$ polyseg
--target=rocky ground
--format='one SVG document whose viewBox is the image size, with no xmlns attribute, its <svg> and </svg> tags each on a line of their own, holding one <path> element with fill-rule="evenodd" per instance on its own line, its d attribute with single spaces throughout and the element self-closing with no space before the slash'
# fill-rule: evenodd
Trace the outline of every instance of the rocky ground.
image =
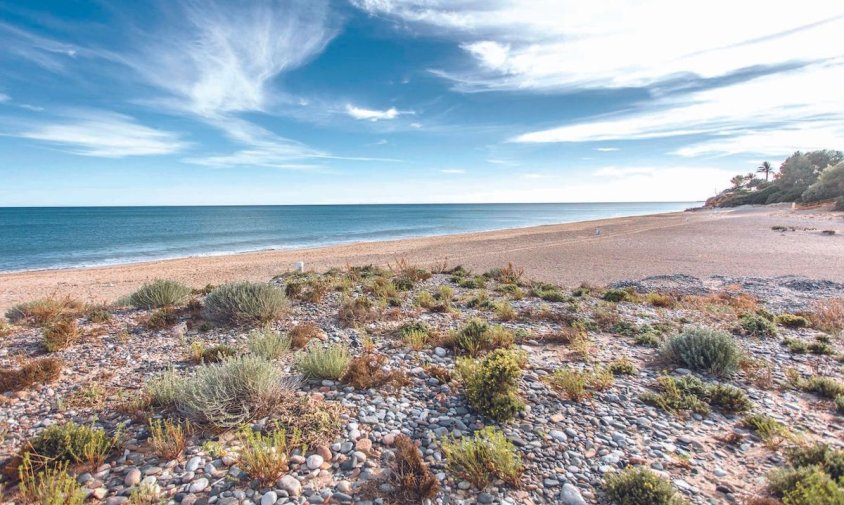
<svg viewBox="0 0 844 505">
<path fill-rule="evenodd" d="M 248 328 L 211 325 L 185 310 L 166 329 L 148 329 L 149 311 L 124 307 L 112 308 L 110 320 L 96 324 L 81 314 L 77 319 L 84 336 L 69 348 L 53 353 L 66 363 L 58 381 L 0 395 L 1 459 L 12 459 L 30 439 L 49 425 L 70 420 L 104 427 L 109 434 L 123 425 L 120 446 L 98 468 L 73 468 L 91 501 L 114 505 L 129 502 L 131 492 L 142 482 L 159 487 L 162 503 L 198 504 L 377 503 L 390 502 L 390 486 L 377 480 L 391 464 L 396 435 L 411 436 L 442 486 L 433 503 L 571 504 L 608 503 L 601 488 L 604 477 L 629 465 L 644 465 L 664 474 L 691 503 L 737 503 L 764 491 L 766 473 L 784 462 L 778 448 L 740 426 L 741 415 L 670 413 L 642 402 L 639 395 L 652 390 L 659 374 L 686 375 L 693 372 L 659 360 L 659 348 L 636 344 L 636 336 L 646 324 L 669 336 L 689 324 L 702 325 L 733 331 L 746 355 L 755 363 L 726 381 L 746 391 L 756 411 L 777 419 L 802 438 L 842 446 L 842 420 L 830 402 L 790 387 L 786 371 L 791 368 L 804 375 L 821 374 L 842 380 L 840 340 L 832 338 L 833 355 L 793 354 L 780 342 L 784 337 L 810 342 L 825 332 L 811 328 L 779 328 L 777 338 L 745 337 L 736 332 L 737 318 L 748 306 L 731 302 L 744 291 L 773 313 L 812 311 L 816 300 L 844 297 L 844 285 L 793 278 L 759 279 L 699 279 L 677 276 L 618 283 L 641 293 L 632 300 L 615 303 L 601 300 L 603 289 L 585 289 L 557 303 L 532 296 L 528 282 L 516 295 L 499 292 L 500 283 L 489 279 L 485 288 L 458 287 L 449 274 L 436 274 L 398 295 L 400 306 L 380 308 L 377 318 L 351 327 L 337 319 L 344 295 L 333 290 L 319 304 L 295 300 L 273 327 L 285 330 L 307 321 L 319 325 L 325 342 L 344 342 L 358 355 L 365 344 L 386 356 L 386 368 L 407 372 L 409 383 L 401 388 L 357 389 L 333 380 L 302 381 L 298 394 L 339 408 L 339 429 L 330 440 L 310 446 L 305 453 L 292 455 L 289 472 L 270 486 L 254 482 L 238 467 L 236 435 L 197 429 L 182 456 L 168 461 L 150 447 L 146 419 L 127 408 L 149 379 L 171 367 L 188 372 L 199 366 L 189 359 L 190 342 L 200 341 L 209 346 L 223 342 L 243 351 Z M 471 409 L 457 380 L 446 383 L 431 374 L 432 364 L 454 372 L 456 351 L 433 345 L 412 351 L 396 334 L 404 323 L 421 320 L 444 333 L 472 317 L 479 317 L 512 330 L 528 358 L 518 389 L 528 407 L 512 421 L 500 425 L 525 464 L 518 488 L 497 480 L 483 490 L 449 473 L 440 445 L 445 437 L 461 437 L 493 423 Z M 636 365 L 637 373 L 616 376 L 612 386 L 578 402 L 566 399 L 542 379 L 560 367 L 593 368 L 623 357 Z M 7 369 L 41 353 L 42 328 L 17 324 L 3 340 L 0 364 Z M 420 291 L 435 292 L 443 284 L 454 288 L 452 312 L 431 312 L 415 302 Z M 574 318 L 599 322 L 588 330 L 588 341 L 576 349 L 547 337 L 568 328 Z M 515 309 L 515 318 L 470 304 L 483 291 L 491 300 L 505 300 Z M 643 295 L 653 292 L 674 293 L 670 307 L 656 307 Z M 278 362 L 290 375 L 296 375 L 293 352 Z M 7 480 L 6 501 L 15 502 L 14 481 Z M 362 493 L 368 481 L 375 481 L 381 493 Z M 359 282 L 345 287 L 358 296 L 364 293 Z M 285 276 L 271 281 L 284 288 Z M 716 379 L 694 372 L 708 383 Z"/>
</svg>

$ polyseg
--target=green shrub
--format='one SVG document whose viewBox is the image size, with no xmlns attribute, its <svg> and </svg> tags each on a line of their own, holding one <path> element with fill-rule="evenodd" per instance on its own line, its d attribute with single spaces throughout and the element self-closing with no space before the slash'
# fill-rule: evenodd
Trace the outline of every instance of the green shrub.
<svg viewBox="0 0 844 505">
<path fill-rule="evenodd" d="M 532 286 L 531 291 L 532 295 L 549 302 L 564 302 L 568 300 L 569 296 L 562 292 L 559 287 L 551 284 L 539 283 Z"/>
<path fill-rule="evenodd" d="M 315 378 L 336 380 L 340 378 L 348 366 L 351 360 L 348 348 L 342 344 L 335 344 L 327 347 L 323 347 L 318 345 L 310 345 L 303 352 L 299 353 L 296 359 L 296 367 L 303 375 L 309 378 Z"/>
<path fill-rule="evenodd" d="M 795 354 L 804 354 L 809 351 L 809 347 L 806 343 L 798 339 L 784 338 L 781 343 L 792 353 Z"/>
<path fill-rule="evenodd" d="M 295 380 L 288 378 L 270 362 L 259 356 L 247 355 L 228 359 L 218 364 L 208 364 L 197 367 L 194 376 L 182 376 L 173 371 L 168 371 L 147 383 L 146 391 L 155 405 L 165 408 L 171 408 L 196 423 L 209 425 L 219 428 L 231 428 L 269 414 L 282 403 L 289 401 L 297 385 Z"/>
<path fill-rule="evenodd" d="M 75 464 L 80 463 L 89 463 L 95 467 L 100 465 L 108 454 L 117 444 L 120 434 L 108 437 L 103 429 L 84 425 L 78 425 L 72 421 L 61 425 L 51 425 L 30 441 L 29 451 L 50 464 L 61 463 Z"/>
<path fill-rule="evenodd" d="M 635 375 L 638 371 L 633 362 L 626 358 L 618 358 L 609 363 L 608 368 L 610 372 L 614 375 Z"/>
<path fill-rule="evenodd" d="M 251 353 L 262 357 L 268 360 L 276 359 L 288 352 L 291 346 L 291 338 L 287 335 L 281 332 L 273 330 L 270 326 L 266 326 L 261 329 L 251 330 L 248 336 L 247 347 Z"/>
<path fill-rule="evenodd" d="M 835 201 L 835 203 L 833 209 L 835 211 L 844 211 L 844 196 L 839 196 Z"/>
<path fill-rule="evenodd" d="M 834 401 L 836 406 L 836 410 L 838 414 L 844 415 L 844 394 L 835 397 Z"/>
<path fill-rule="evenodd" d="M 708 388 L 707 395 L 709 404 L 725 412 L 734 413 L 739 413 L 749 411 L 753 405 L 749 398 L 742 389 L 726 384 L 719 384 Z"/>
<path fill-rule="evenodd" d="M 800 445 L 791 448 L 786 451 L 786 456 L 790 464 L 794 467 L 802 467 L 816 465 L 820 467 L 834 479 L 839 480 L 844 474 L 844 450 L 834 449 L 825 444 L 815 444 L 811 445 Z"/>
<path fill-rule="evenodd" d="M 459 287 L 469 289 L 480 289 L 486 287 L 486 278 L 480 275 L 469 277 L 464 277 L 460 278 L 455 281 Z"/>
<path fill-rule="evenodd" d="M 285 429 L 274 430 L 271 434 L 266 435 L 253 431 L 252 427 L 246 426 L 241 429 L 239 436 L 242 445 L 242 449 L 239 455 L 239 466 L 251 477 L 266 485 L 276 481 L 289 470 L 288 461 L 291 451 L 301 445 L 301 434 L 295 430 L 289 437 Z"/>
<path fill-rule="evenodd" d="M 658 393 L 648 392 L 642 394 L 640 398 L 643 402 L 660 408 L 668 412 L 691 411 L 706 416 L 710 411 L 708 403 L 705 401 L 707 389 L 700 379 L 692 376 L 685 376 L 678 379 L 668 376 L 662 376 L 657 379 Z"/>
<path fill-rule="evenodd" d="M 203 344 L 197 341 L 192 343 L 191 348 L 191 354 L 194 362 L 201 363 L 216 363 L 237 354 L 237 350 L 229 345 L 223 344 L 215 345 L 208 348 L 205 348 Z"/>
<path fill-rule="evenodd" d="M 129 296 L 128 300 L 130 304 L 138 308 L 147 309 L 181 305 L 187 302 L 192 294 L 192 290 L 179 282 L 161 279 L 157 279 L 149 283 L 144 284 L 141 288 L 136 291 Z"/>
<path fill-rule="evenodd" d="M 372 321 L 376 319 L 378 315 L 375 309 L 372 300 L 367 296 L 357 296 L 344 299 L 338 312 L 338 318 L 345 326 L 355 326 L 364 324 Z"/>
<path fill-rule="evenodd" d="M 743 333 L 755 337 L 760 337 L 764 338 L 777 335 L 777 330 L 775 324 L 767 318 L 761 315 L 753 313 L 755 314 L 745 314 L 739 318 L 739 325 Z"/>
<path fill-rule="evenodd" d="M 112 317 L 111 313 L 106 306 L 98 305 L 88 307 L 85 315 L 88 320 L 93 323 L 103 323 L 109 321 Z M 0 322 L 0 327 L 2 324 Z"/>
<path fill-rule="evenodd" d="M 69 464 L 65 462 L 47 468 L 39 472 L 32 464 L 31 455 L 27 453 L 23 456 L 23 460 L 18 470 L 20 483 L 18 489 L 21 499 L 26 503 L 45 505 L 82 505 L 86 498 L 86 494 L 74 478 L 69 475 L 67 471 Z"/>
<path fill-rule="evenodd" d="M 810 392 L 827 399 L 835 399 L 837 396 L 844 395 L 844 384 L 830 377 L 822 376 L 813 376 L 800 382 L 799 387 L 805 391 Z"/>
<path fill-rule="evenodd" d="M 659 347 L 663 344 L 663 339 L 661 335 L 654 330 L 650 330 L 646 331 L 640 331 L 633 336 L 635 344 L 650 347 Z"/>
<path fill-rule="evenodd" d="M 524 404 L 518 395 L 518 381 L 521 376 L 524 357 L 517 352 L 501 349 L 497 349 L 492 352 L 482 361 L 466 358 L 458 359 L 457 367 L 465 386 L 465 392 L 468 402 L 475 410 L 492 419 L 503 422 L 513 418 L 516 414 L 524 409 Z"/>
<path fill-rule="evenodd" d="M 213 290 L 205 299 L 204 316 L 210 320 L 233 323 L 245 323 L 254 322 L 267 323 L 277 318 L 285 308 L 287 304 L 285 295 L 279 288 L 263 283 L 242 282 L 238 283 L 225 284 Z"/>
<path fill-rule="evenodd" d="M 727 333 L 703 328 L 691 328 L 686 330 L 681 334 L 670 339 L 663 345 L 663 353 L 668 359 L 682 364 L 694 370 L 704 370 L 718 376 L 730 376 L 737 370 L 741 356 L 741 352 L 733 337 Z"/>
<path fill-rule="evenodd" d="M 630 290 L 613 288 L 605 291 L 602 297 L 603 300 L 611 302 L 616 303 L 624 301 L 630 301 L 634 298 L 633 294 Z"/>
<path fill-rule="evenodd" d="M 599 367 L 592 370 L 575 370 L 568 368 L 563 368 L 555 370 L 553 374 L 545 376 L 544 380 L 555 390 L 565 395 L 569 400 L 578 401 L 591 397 L 594 391 L 600 391 L 610 388 L 613 382 L 613 375 L 608 369 Z"/>
<path fill-rule="evenodd" d="M 622 472 L 611 474 L 605 479 L 604 487 L 608 497 L 612 502 L 618 505 L 680 505 L 687 502 L 677 494 L 669 481 L 661 477 L 651 470 L 641 467 L 631 468 L 629 467 Z"/>
<path fill-rule="evenodd" d="M 464 351 L 472 356 L 476 356 L 483 351 L 501 347 L 509 347 L 514 341 L 514 335 L 510 332 L 501 326 L 492 326 L 482 319 L 476 318 L 471 318 L 465 324 L 455 331 L 451 332 L 450 339 L 456 348 Z"/>
<path fill-rule="evenodd" d="M 769 487 L 775 495 L 781 496 L 784 505 L 844 505 L 844 488 L 840 487 L 831 477 L 818 466 L 805 466 L 807 467 L 779 469 L 769 476 Z"/>
<path fill-rule="evenodd" d="M 771 443 L 781 439 L 786 439 L 792 437 L 786 426 L 769 416 L 762 414 L 751 414 L 743 418 L 742 423 L 743 427 L 753 430 L 765 443 Z"/>
<path fill-rule="evenodd" d="M 801 316 L 787 313 L 778 315 L 775 319 L 775 323 L 785 327 L 792 328 L 801 328 L 810 327 L 811 323 L 809 319 L 803 316 Z"/>
<path fill-rule="evenodd" d="M 448 439 L 444 441 L 442 447 L 446 460 L 448 470 L 456 474 L 459 478 L 467 480 L 480 489 L 485 488 L 493 479 L 498 478 L 514 486 L 518 485 L 522 471 L 522 464 L 515 447 L 504 435 L 501 431 L 491 426 L 478 431 L 471 437 L 464 437 L 458 440 Z"/>
</svg>

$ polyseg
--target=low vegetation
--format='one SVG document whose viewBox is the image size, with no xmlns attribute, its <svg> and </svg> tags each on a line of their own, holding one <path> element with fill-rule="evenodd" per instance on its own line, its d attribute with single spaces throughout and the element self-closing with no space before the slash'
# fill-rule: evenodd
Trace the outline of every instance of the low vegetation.
<svg viewBox="0 0 844 505">
<path fill-rule="evenodd" d="M 717 376 L 730 376 L 737 370 L 741 357 L 741 352 L 734 338 L 729 333 L 697 327 L 686 329 L 683 333 L 668 340 L 663 347 L 663 355 L 669 360 L 686 366 L 694 370 L 705 371 Z"/>
<path fill-rule="evenodd" d="M 558 369 L 552 374 L 545 377 L 545 381 L 555 390 L 564 395 L 565 398 L 575 401 L 580 401 L 591 397 L 594 392 L 606 390 L 613 385 L 613 375 L 608 368 L 601 367 L 597 367 L 590 370 L 576 370 L 569 368 Z"/>
<path fill-rule="evenodd" d="M 479 489 L 485 489 L 493 479 L 500 479 L 513 486 L 518 486 L 522 472 L 522 464 L 515 447 L 505 436 L 501 431 L 493 427 L 487 427 L 466 438 L 446 440 L 441 444 L 449 471 L 473 484 Z"/>
<path fill-rule="evenodd" d="M 178 458 L 184 453 L 191 431 L 191 426 L 189 422 L 181 423 L 169 420 L 153 419 L 148 419 L 148 425 L 149 437 L 147 441 L 151 448 L 159 455 L 168 460 L 173 460 Z"/>
<path fill-rule="evenodd" d="M 38 326 L 48 325 L 60 320 L 79 316 L 85 310 L 85 305 L 81 302 L 71 297 L 68 296 L 64 297 L 51 297 L 16 305 L 8 310 L 5 314 L 6 318 L 13 323 L 26 323 Z"/>
<path fill-rule="evenodd" d="M 783 441 L 792 438 L 792 434 L 785 425 L 773 418 L 764 414 L 755 413 L 746 416 L 742 420 L 742 425 L 746 428 L 752 430 L 761 440 L 770 445 L 777 445 Z"/>
<path fill-rule="evenodd" d="M 518 381 L 521 376 L 524 357 L 516 351 L 497 349 L 482 360 L 478 360 L 470 358 L 460 358 L 457 363 L 457 370 L 464 384 L 466 397 L 470 405 L 478 412 L 490 418 L 500 422 L 505 422 L 524 409 L 524 404 L 518 395 Z"/>
<path fill-rule="evenodd" d="M 346 370 L 352 360 L 348 348 L 343 344 L 333 344 L 325 347 L 318 345 L 310 345 L 303 351 L 298 354 L 296 358 L 296 367 L 306 378 L 312 378 L 336 380 L 340 378 Z"/>
<path fill-rule="evenodd" d="M 259 329 L 250 331 L 247 340 L 247 346 L 250 353 L 260 356 L 268 360 L 274 360 L 286 354 L 291 349 L 291 338 L 283 333 L 275 330 L 268 326 Z"/>
<path fill-rule="evenodd" d="M 391 494 L 391 498 L 399 503 L 410 505 L 421 503 L 425 500 L 430 500 L 434 499 L 440 488 L 439 482 L 423 460 L 419 450 L 411 439 L 405 435 L 401 435 L 395 438 L 395 458 L 392 464 L 392 469 L 388 481 L 392 486 L 394 490 Z"/>
<path fill-rule="evenodd" d="M 708 415 L 712 406 L 725 413 L 739 413 L 749 411 L 752 407 L 752 403 L 744 391 L 731 385 L 718 383 L 713 385 L 706 384 L 696 377 L 690 375 L 677 378 L 666 376 L 659 377 L 655 388 L 658 392 L 646 392 L 639 398 L 646 403 L 656 406 L 668 412 L 675 412 L 690 411 L 703 415 Z"/>
<path fill-rule="evenodd" d="M 341 378 L 342 382 L 358 389 L 367 389 L 388 386 L 395 388 L 400 388 L 408 384 L 409 380 L 406 374 L 399 370 L 386 370 L 385 366 L 387 358 L 384 354 L 373 352 L 366 352 L 350 360 Z"/>
<path fill-rule="evenodd" d="M 192 294 L 192 290 L 188 287 L 178 282 L 170 280 L 158 279 L 144 285 L 128 297 L 128 303 L 135 307 L 145 309 L 149 309 L 183 305 L 188 302 Z"/>
<path fill-rule="evenodd" d="M 288 434 L 286 430 L 282 428 L 274 430 L 270 433 L 265 435 L 247 426 L 241 429 L 239 436 L 242 445 L 238 462 L 239 467 L 251 477 L 266 485 L 271 484 L 287 472 L 289 468 L 288 464 L 290 453 L 293 449 L 301 445 L 301 436 L 299 432 Z"/>
<path fill-rule="evenodd" d="M 476 318 L 472 318 L 456 330 L 450 332 L 448 339 L 443 345 L 460 350 L 472 356 L 477 356 L 483 352 L 499 348 L 506 348 L 513 344 L 514 340 L 514 335 L 502 326 L 492 325 L 481 319 Z"/>
<path fill-rule="evenodd" d="M 263 283 L 242 282 L 238 283 L 225 284 L 215 289 L 205 298 L 203 315 L 210 320 L 228 323 L 267 323 L 277 318 L 287 306 L 287 301 L 285 295 L 279 288 Z"/>
<path fill-rule="evenodd" d="M 742 333 L 749 336 L 763 338 L 776 336 L 778 332 L 773 320 L 765 315 L 756 313 L 742 315 L 739 319 L 739 326 Z"/>
<path fill-rule="evenodd" d="M 108 453 L 119 444 L 120 434 L 108 436 L 102 428 L 68 422 L 60 425 L 51 425 L 30 441 L 26 452 L 32 454 L 33 462 L 40 461 L 46 466 L 52 466 L 58 463 L 76 464 L 85 463 L 94 469 L 103 463 Z"/>
<path fill-rule="evenodd" d="M 57 379 L 60 375 L 64 364 L 61 359 L 53 357 L 46 357 L 28 361 L 19 368 L 11 369 L 0 369 L 0 392 L 15 391 L 19 391 L 30 387 L 37 384 L 43 384 L 51 382 Z"/>
<path fill-rule="evenodd" d="M 226 429 L 272 413 L 280 403 L 288 401 L 297 385 L 270 362 L 259 356 L 248 355 L 229 359 L 217 364 L 208 364 L 197 367 L 194 376 L 183 376 L 174 371 L 168 371 L 147 383 L 146 390 L 154 404 L 163 408 L 168 408 L 196 423 Z"/>
<path fill-rule="evenodd" d="M 50 505 L 82 505 L 88 496 L 73 477 L 68 474 L 68 463 L 62 463 L 39 470 L 33 465 L 30 454 L 25 454 L 18 471 L 19 484 L 18 492 L 22 501 L 29 504 Z"/>
<path fill-rule="evenodd" d="M 605 480 L 604 487 L 608 497 L 614 504 L 621 505 L 681 505 L 687 503 L 676 491 L 669 481 L 659 476 L 651 470 L 641 467 L 628 468 L 621 472 L 610 474 Z"/>
</svg>

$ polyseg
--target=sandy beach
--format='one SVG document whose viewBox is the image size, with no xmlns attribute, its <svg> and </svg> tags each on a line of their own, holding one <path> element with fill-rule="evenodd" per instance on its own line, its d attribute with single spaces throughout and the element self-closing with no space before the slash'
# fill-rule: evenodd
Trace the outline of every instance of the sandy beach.
<svg viewBox="0 0 844 505">
<path fill-rule="evenodd" d="M 87 301 L 109 302 L 131 292 L 144 281 L 160 277 L 179 280 L 195 287 L 238 280 L 264 281 L 292 268 L 296 261 L 305 261 L 306 268 L 321 271 L 330 267 L 371 263 L 385 265 L 401 257 L 424 267 L 443 260 L 479 271 L 512 262 L 525 268 L 527 277 L 568 286 L 586 282 L 600 285 L 615 281 L 664 274 L 755 276 L 801 275 L 811 278 L 844 281 L 844 221 L 840 212 L 791 210 L 789 206 L 776 206 L 694 211 L 465 234 L 346 245 L 289 251 L 267 251 L 215 257 L 196 257 L 104 267 L 39 271 L 0 274 L 0 310 L 24 301 L 55 294 L 68 294 Z M 776 232 L 771 226 L 795 227 L 796 231 Z M 833 236 L 820 234 L 822 230 L 836 230 Z"/>
</svg>

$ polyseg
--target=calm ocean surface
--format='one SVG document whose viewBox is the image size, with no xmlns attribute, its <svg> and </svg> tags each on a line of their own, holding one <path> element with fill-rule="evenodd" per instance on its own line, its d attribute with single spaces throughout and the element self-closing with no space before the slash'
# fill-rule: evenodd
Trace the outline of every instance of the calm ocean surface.
<svg viewBox="0 0 844 505">
<path fill-rule="evenodd" d="M 0 208 L 0 271 L 12 271 L 116 264 L 188 256 L 212 255 L 259 250 L 300 248 L 334 244 L 481 231 L 676 211 L 699 205 L 700 201 L 671 203 L 484 204 L 281 206 L 158 207 L 18 208 Z"/>
</svg>

